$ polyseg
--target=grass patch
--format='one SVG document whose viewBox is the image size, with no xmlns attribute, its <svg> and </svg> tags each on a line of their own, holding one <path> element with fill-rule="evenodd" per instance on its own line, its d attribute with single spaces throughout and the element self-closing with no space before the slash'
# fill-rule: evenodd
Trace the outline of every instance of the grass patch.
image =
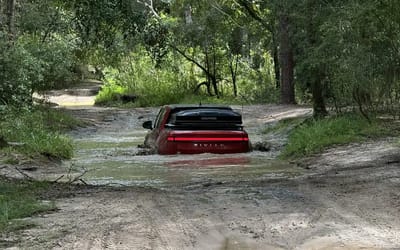
<svg viewBox="0 0 400 250">
<path fill-rule="evenodd" d="M 105 106 L 119 106 L 123 105 L 119 98 L 120 95 L 125 93 L 129 90 L 125 87 L 124 87 L 114 84 L 104 84 L 98 94 L 96 95 L 95 102 L 96 105 Z"/>
<path fill-rule="evenodd" d="M 0 177 L 0 232 L 13 231 L 33 226 L 31 222 L 14 220 L 16 219 L 28 217 L 43 212 L 49 211 L 55 209 L 55 204 L 52 202 L 44 202 L 40 200 L 40 194 L 50 189 L 50 184 L 43 182 L 19 181 L 10 181 Z"/>
<path fill-rule="evenodd" d="M 385 122 L 375 119 L 370 123 L 364 118 L 356 114 L 346 114 L 340 116 L 330 117 L 325 119 L 319 120 L 310 119 L 294 129 L 289 136 L 287 145 L 280 156 L 283 158 L 297 158 L 321 152 L 325 149 L 333 145 L 337 145 L 366 140 L 370 138 L 377 138 L 383 136 L 387 136 L 394 133 Z"/>
<path fill-rule="evenodd" d="M 59 111 L 39 108 L 32 110 L 7 110 L 2 112 L 2 116 L 0 119 L 0 136 L 8 143 L 14 142 L 14 146 L 3 148 L 2 150 L 7 152 L 16 151 L 33 157 L 37 155 L 43 155 L 60 159 L 68 159 L 72 157 L 73 153 L 72 139 L 62 134 L 61 131 L 68 129 L 79 124 L 80 123 L 68 115 Z"/>
</svg>

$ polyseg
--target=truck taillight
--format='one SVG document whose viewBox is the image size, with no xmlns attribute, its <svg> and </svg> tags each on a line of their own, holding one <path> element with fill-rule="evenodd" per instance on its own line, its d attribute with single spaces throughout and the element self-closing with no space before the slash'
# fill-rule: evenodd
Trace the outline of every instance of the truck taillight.
<svg viewBox="0 0 400 250">
<path fill-rule="evenodd" d="M 204 142 L 209 141 L 214 142 L 218 141 L 219 142 L 223 141 L 238 142 L 249 141 L 249 139 L 247 136 L 239 137 L 180 137 L 168 136 L 167 139 L 167 141 L 172 142 L 184 142 L 193 141 Z"/>
</svg>

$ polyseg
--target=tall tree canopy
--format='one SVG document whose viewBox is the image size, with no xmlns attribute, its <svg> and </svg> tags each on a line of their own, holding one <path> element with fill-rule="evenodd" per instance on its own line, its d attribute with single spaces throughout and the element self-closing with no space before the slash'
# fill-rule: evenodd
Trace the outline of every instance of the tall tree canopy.
<svg viewBox="0 0 400 250">
<path fill-rule="evenodd" d="M 251 101 L 277 101 L 287 104 L 312 101 L 316 117 L 327 114 L 327 106 L 336 108 L 339 112 L 343 107 L 356 106 L 367 117 L 367 111 L 383 107 L 392 108 L 399 104 L 400 83 L 399 78 L 400 54 L 400 2 L 395 0 L 335 1 L 302 0 L 298 1 L 284 0 L 218 0 L 214 1 L 172 0 L 78 0 L 69 1 L 51 0 L 42 1 L 0 0 L 0 44 L 1 48 L 0 93 L 0 103 L 10 103 L 27 100 L 33 92 L 52 88 L 74 81 L 74 69 L 81 63 L 122 69 L 129 62 L 136 71 L 142 57 L 148 56 L 157 72 L 166 71 L 188 81 L 184 88 L 197 93 L 202 92 L 219 97 L 226 95 Z M 123 89 L 133 89 L 139 80 L 145 82 L 138 74 L 132 73 L 136 77 L 131 86 L 124 86 L 123 82 L 117 79 Z M 158 84 L 166 84 L 164 80 Z"/>
</svg>

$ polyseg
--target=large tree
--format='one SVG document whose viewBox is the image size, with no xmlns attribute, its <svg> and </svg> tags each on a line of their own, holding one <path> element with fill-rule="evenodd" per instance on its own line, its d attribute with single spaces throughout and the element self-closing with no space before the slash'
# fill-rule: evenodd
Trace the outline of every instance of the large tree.
<svg viewBox="0 0 400 250">
<path fill-rule="evenodd" d="M 264 29 L 269 31 L 271 35 L 271 46 L 268 48 L 273 56 L 276 84 L 281 90 L 281 103 L 286 104 L 292 104 L 296 103 L 295 99 L 294 76 L 294 59 L 293 55 L 291 33 L 290 4 L 286 1 L 260 1 L 236 0 L 236 2 L 242 6 L 248 15 L 261 24 Z"/>
<path fill-rule="evenodd" d="M 231 42 L 229 47 L 230 38 L 235 31 L 235 27 L 230 20 L 233 16 L 230 16 L 229 9 L 225 7 L 223 1 L 216 1 L 211 4 L 210 3 L 193 1 L 192 3 L 180 4 L 176 3 L 173 9 L 176 15 L 181 17 L 174 29 L 174 41 L 170 44 L 173 49 L 195 65 L 201 70 L 204 76 L 205 80 L 199 83 L 198 87 L 205 85 L 209 94 L 219 97 L 221 94 L 219 88 L 219 83 L 222 79 L 224 58 L 228 51 L 229 65 L 234 92 L 237 95 L 236 84 L 236 75 L 237 55 L 238 51 L 234 49 Z M 226 51 L 226 47 L 232 48 Z"/>
</svg>

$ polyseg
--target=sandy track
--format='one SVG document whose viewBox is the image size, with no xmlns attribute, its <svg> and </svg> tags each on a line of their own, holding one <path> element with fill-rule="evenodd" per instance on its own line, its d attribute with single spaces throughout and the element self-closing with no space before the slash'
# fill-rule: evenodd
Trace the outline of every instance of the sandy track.
<svg viewBox="0 0 400 250">
<path fill-rule="evenodd" d="M 326 171 L 314 171 L 317 167 L 312 164 L 322 164 L 324 158 L 330 158 L 329 153 L 309 164 L 312 168 L 305 176 L 290 179 L 263 180 L 255 182 L 238 180 L 227 183 L 216 183 L 212 185 L 179 187 L 166 190 L 129 188 L 122 190 L 91 192 L 72 198 L 57 201 L 60 211 L 32 219 L 40 226 L 24 232 L 19 247 L 33 249 L 398 249 L 400 245 L 400 167 L 396 153 L 396 148 L 377 159 L 359 164 L 335 166 Z"/>
</svg>

